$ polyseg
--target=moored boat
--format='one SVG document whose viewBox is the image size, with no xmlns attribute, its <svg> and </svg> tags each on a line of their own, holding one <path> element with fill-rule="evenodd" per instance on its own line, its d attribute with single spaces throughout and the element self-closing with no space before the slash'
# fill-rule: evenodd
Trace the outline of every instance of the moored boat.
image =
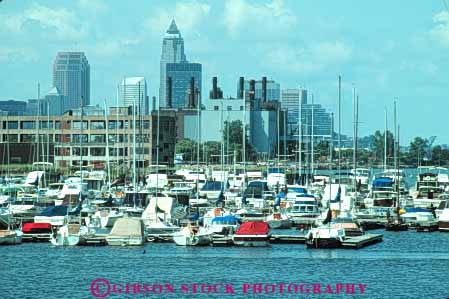
<svg viewBox="0 0 449 299">
<path fill-rule="evenodd" d="M 269 226 L 267 222 L 259 221 L 252 222 L 245 222 L 241 224 L 232 238 L 233 241 L 236 246 L 255 247 L 263 247 L 269 245 Z"/>
</svg>

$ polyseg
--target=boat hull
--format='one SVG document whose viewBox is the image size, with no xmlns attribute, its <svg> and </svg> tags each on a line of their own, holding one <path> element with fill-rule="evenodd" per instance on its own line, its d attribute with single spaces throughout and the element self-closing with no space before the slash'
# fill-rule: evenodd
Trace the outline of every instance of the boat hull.
<svg viewBox="0 0 449 299">
<path fill-rule="evenodd" d="M 340 248 L 341 246 L 341 241 L 337 238 L 316 238 L 312 239 L 309 239 L 305 241 L 307 248 L 314 249 L 331 249 Z"/>
<path fill-rule="evenodd" d="M 269 239 L 268 235 L 234 235 L 232 239 L 235 246 L 250 247 L 264 247 L 269 246 Z"/>
<path fill-rule="evenodd" d="M 21 243 L 22 241 L 22 236 L 16 232 L 14 231 L 0 231 L 0 245 L 16 245 Z"/>
<path fill-rule="evenodd" d="M 145 243 L 143 237 L 121 237 L 107 236 L 106 239 L 107 244 L 111 246 L 141 246 Z"/>
<path fill-rule="evenodd" d="M 445 232 L 449 232 L 449 221 L 440 221 L 438 222 L 439 230 Z"/>
</svg>

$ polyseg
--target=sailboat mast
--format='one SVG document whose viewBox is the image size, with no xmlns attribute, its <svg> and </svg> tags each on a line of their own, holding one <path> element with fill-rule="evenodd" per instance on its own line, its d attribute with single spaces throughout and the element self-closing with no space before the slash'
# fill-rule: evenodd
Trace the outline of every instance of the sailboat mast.
<svg viewBox="0 0 449 299">
<path fill-rule="evenodd" d="M 357 176 L 356 178 L 357 172 L 356 151 L 357 130 L 357 116 L 356 107 L 357 103 L 356 96 L 356 90 L 354 84 L 353 86 L 353 167 L 354 171 L 353 176 L 354 177 L 353 182 L 354 192 L 356 192 L 357 180 Z"/>
<path fill-rule="evenodd" d="M 338 80 L 338 148 L 339 146 L 338 155 L 338 177 L 339 183 L 340 185 L 341 179 L 341 75 L 339 75 Z"/>
<path fill-rule="evenodd" d="M 83 143 L 83 97 L 81 97 L 81 104 L 80 109 L 81 107 L 80 124 L 80 169 L 81 183 L 83 183 L 83 173 L 82 169 L 83 163 L 83 147 L 82 149 Z"/>
<path fill-rule="evenodd" d="M 301 183 L 302 179 L 302 103 L 302 92 L 299 96 L 298 103 L 298 110 L 299 108 L 298 117 L 298 142 L 299 160 L 299 170 L 298 168 L 299 180 Z"/>
<path fill-rule="evenodd" d="M 106 155 L 107 165 L 107 169 L 108 175 L 107 173 L 108 179 L 108 185 L 110 188 L 111 184 L 111 172 L 110 165 L 109 146 L 109 130 L 108 123 L 107 110 L 107 106 L 106 99 L 104 100 L 105 118 L 106 136 Z"/>
<path fill-rule="evenodd" d="M 243 104 L 243 116 L 242 121 L 243 119 L 242 126 L 242 150 L 243 148 L 242 155 L 242 159 L 244 171 L 244 175 L 246 175 L 246 91 L 244 87 L 243 90 L 243 100 L 242 98 Z"/>
<path fill-rule="evenodd" d="M 384 142 L 384 172 L 387 168 L 387 132 L 388 128 L 387 117 L 387 109 L 385 106 L 385 125 Z"/>
<path fill-rule="evenodd" d="M 196 90 L 197 104 L 197 173 L 196 192 L 196 196 L 197 204 L 199 201 L 199 168 L 200 150 L 200 111 L 201 113 L 200 106 L 200 95 L 199 90 Z"/>
<path fill-rule="evenodd" d="M 39 122 L 40 112 L 40 83 L 38 83 L 38 90 L 37 109 L 37 127 L 36 134 L 37 134 L 36 138 L 37 146 L 36 144 L 37 149 L 36 154 L 36 162 L 39 162 L 40 160 L 40 140 L 39 136 L 40 136 Z"/>
<path fill-rule="evenodd" d="M 313 94 L 311 95 L 312 107 L 311 126 L 311 177 L 311 181 L 313 181 L 314 169 L 314 96 Z"/>
<path fill-rule="evenodd" d="M 396 97 L 394 100 L 394 128 L 393 128 L 395 135 L 397 132 L 397 116 Z M 398 158 L 397 154 L 397 150 L 396 148 L 397 144 L 395 141 L 393 145 L 394 151 L 394 165 L 397 165 L 397 158 Z"/>
<path fill-rule="evenodd" d="M 137 188 L 136 183 L 136 97 L 133 97 L 133 107 L 132 111 L 133 115 L 133 144 L 132 149 L 133 147 L 133 195 L 134 207 L 136 207 L 136 192 Z"/>
<path fill-rule="evenodd" d="M 116 177 L 119 177 L 119 132 L 119 89 L 119 85 L 117 85 L 116 92 L 116 121 L 115 132 L 116 130 L 115 138 L 115 142 L 114 146 L 116 151 Z"/>
</svg>

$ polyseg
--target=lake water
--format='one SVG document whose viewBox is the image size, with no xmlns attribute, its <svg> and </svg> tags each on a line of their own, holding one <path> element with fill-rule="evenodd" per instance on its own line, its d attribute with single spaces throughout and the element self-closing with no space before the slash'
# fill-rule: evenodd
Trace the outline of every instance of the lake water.
<svg viewBox="0 0 449 299">
<path fill-rule="evenodd" d="M 105 298 L 335 298 L 449 298 L 449 233 L 386 232 L 381 230 L 372 232 L 384 234 L 384 242 L 358 250 L 339 249 L 335 250 L 322 250 L 306 249 L 304 245 L 273 245 L 267 248 L 256 248 L 178 247 L 172 243 L 148 243 L 143 247 L 88 247 L 56 248 L 47 243 L 26 243 L 16 246 L 0 246 L 0 298 L 97 298 L 106 295 L 107 287 L 105 280 L 97 287 L 91 285 L 95 279 L 102 278 L 109 282 L 110 292 Z M 355 294 L 346 294 L 347 289 L 350 293 L 353 283 Z M 364 290 L 362 295 L 358 284 L 363 284 Z M 333 293 L 325 294 L 327 286 Z M 339 295 L 335 293 L 337 288 L 341 288 Z M 194 283 L 198 284 L 194 295 Z"/>
</svg>

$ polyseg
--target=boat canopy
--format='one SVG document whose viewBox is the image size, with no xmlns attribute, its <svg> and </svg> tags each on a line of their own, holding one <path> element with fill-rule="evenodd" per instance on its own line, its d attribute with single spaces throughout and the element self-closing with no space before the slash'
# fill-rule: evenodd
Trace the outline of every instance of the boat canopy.
<svg viewBox="0 0 449 299">
<path fill-rule="evenodd" d="M 227 215 L 229 216 L 221 216 L 215 217 L 212 219 L 212 223 L 216 224 L 229 225 L 235 225 L 242 222 L 241 221 L 238 217 L 231 215 Z"/>
<path fill-rule="evenodd" d="M 376 178 L 373 182 L 372 185 L 374 188 L 391 187 L 393 184 L 393 179 L 388 177 L 378 177 L 380 178 Z"/>
<path fill-rule="evenodd" d="M 240 225 L 236 232 L 237 235 L 264 235 L 268 234 L 269 230 L 269 226 L 268 223 L 261 221 L 256 221 L 254 222 L 245 222 Z"/>
<path fill-rule="evenodd" d="M 53 216 L 66 216 L 67 214 L 67 206 L 63 205 L 59 205 L 57 206 L 50 206 L 44 209 L 39 215 L 40 216 L 52 217 Z"/>
<path fill-rule="evenodd" d="M 46 231 L 51 231 L 51 224 L 49 223 L 25 223 L 22 228 L 22 232 L 25 233 L 36 233 Z"/>
<path fill-rule="evenodd" d="M 405 209 L 406 213 L 410 213 L 423 212 L 431 212 L 431 210 L 423 208 L 407 208 Z"/>
</svg>

